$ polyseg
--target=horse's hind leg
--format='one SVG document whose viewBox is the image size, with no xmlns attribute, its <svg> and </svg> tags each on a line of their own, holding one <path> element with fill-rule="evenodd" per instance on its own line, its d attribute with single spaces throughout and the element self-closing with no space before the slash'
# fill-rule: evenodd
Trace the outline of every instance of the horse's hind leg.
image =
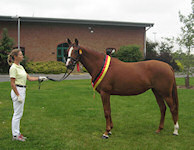
<svg viewBox="0 0 194 150">
<path fill-rule="evenodd" d="M 112 131 L 113 125 L 112 118 L 110 114 L 110 125 Z M 109 130 L 108 135 L 112 135 L 112 132 L 110 131 Z M 111 113 L 111 112 L 110 111 L 110 113 Z"/>
<path fill-rule="evenodd" d="M 158 104 L 160 108 L 161 116 L 159 127 L 156 131 L 156 133 L 160 133 L 160 132 L 164 127 L 164 123 L 166 108 L 166 106 L 162 97 L 163 96 L 160 96 L 156 90 L 152 89 L 153 92 L 156 98 Z"/>
<path fill-rule="evenodd" d="M 171 115 L 172 113 L 172 117 L 174 124 L 174 130 L 173 134 L 176 135 L 178 135 L 178 131 L 179 127 L 178 122 L 178 105 L 177 107 L 174 103 L 173 105 L 173 100 L 172 96 L 168 96 L 170 97 L 166 97 L 165 99 L 170 109 Z"/>
</svg>

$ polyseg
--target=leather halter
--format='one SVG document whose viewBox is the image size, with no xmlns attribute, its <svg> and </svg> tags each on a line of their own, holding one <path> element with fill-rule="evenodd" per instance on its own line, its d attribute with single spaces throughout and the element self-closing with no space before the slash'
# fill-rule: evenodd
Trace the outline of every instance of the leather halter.
<svg viewBox="0 0 194 150">
<path fill-rule="evenodd" d="M 60 81 L 64 80 L 71 74 L 74 69 L 76 64 L 79 60 L 81 56 L 79 53 L 76 58 L 70 57 L 66 57 L 72 59 L 73 61 L 71 68 L 72 69 L 69 69 L 67 68 L 65 73 L 61 79 L 59 79 L 59 80 L 48 77 L 47 78 L 52 81 Z M 70 70 L 69 74 L 68 71 L 68 70 Z"/>
</svg>

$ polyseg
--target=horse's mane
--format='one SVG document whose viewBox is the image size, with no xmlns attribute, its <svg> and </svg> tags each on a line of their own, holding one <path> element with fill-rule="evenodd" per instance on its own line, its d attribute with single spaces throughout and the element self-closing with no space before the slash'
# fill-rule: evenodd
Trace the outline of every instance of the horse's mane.
<svg viewBox="0 0 194 150">
<path fill-rule="evenodd" d="M 94 54 L 99 55 L 105 56 L 106 54 L 102 52 L 100 52 L 96 50 L 86 47 L 82 46 L 79 47 L 87 52 L 90 52 Z"/>
</svg>

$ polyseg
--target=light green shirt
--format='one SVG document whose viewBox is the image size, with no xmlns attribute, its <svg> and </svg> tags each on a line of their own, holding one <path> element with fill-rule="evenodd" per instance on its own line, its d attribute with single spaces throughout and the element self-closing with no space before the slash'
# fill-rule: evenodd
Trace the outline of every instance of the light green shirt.
<svg viewBox="0 0 194 150">
<path fill-rule="evenodd" d="M 15 78 L 15 84 L 21 85 L 25 86 L 26 85 L 27 75 L 26 71 L 25 70 L 22 65 L 16 65 L 14 62 L 10 68 L 9 72 L 10 78 Z"/>
</svg>

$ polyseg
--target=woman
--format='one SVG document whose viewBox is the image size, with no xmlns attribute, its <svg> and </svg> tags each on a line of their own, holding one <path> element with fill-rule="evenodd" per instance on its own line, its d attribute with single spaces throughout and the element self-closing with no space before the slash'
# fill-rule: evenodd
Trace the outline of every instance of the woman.
<svg viewBox="0 0 194 150">
<path fill-rule="evenodd" d="M 26 80 L 33 81 L 38 81 L 36 80 L 43 81 L 47 80 L 47 77 L 32 77 L 28 75 L 22 65 L 20 65 L 20 63 L 23 59 L 23 55 L 20 49 L 15 49 L 11 51 L 11 52 L 8 56 L 8 64 L 11 65 L 9 72 L 11 83 L 11 89 L 12 87 L 11 93 L 11 97 L 13 102 L 13 106 L 14 112 L 12 120 L 12 133 L 13 137 L 12 140 L 25 141 L 26 139 L 20 132 L 20 121 L 22 117 L 23 113 L 25 100 L 26 90 Z"/>
</svg>

